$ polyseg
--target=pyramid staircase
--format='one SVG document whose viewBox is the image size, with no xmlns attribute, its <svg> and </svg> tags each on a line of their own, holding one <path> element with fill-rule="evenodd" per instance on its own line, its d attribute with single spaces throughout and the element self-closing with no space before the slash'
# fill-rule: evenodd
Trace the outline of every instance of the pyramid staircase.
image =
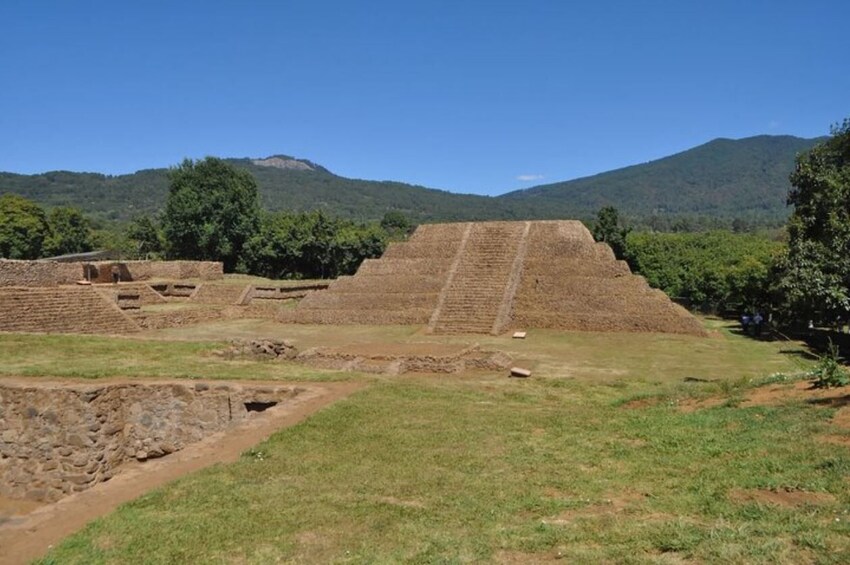
<svg viewBox="0 0 850 565">
<path fill-rule="evenodd" d="M 450 273 L 446 284 L 441 293 L 440 301 L 429 322 L 429 330 L 433 333 L 459 333 L 500 334 L 508 323 L 506 313 L 510 310 L 504 306 L 512 301 L 516 285 L 510 284 L 517 280 L 516 271 L 520 269 L 530 222 L 493 222 L 470 224 L 469 236 L 459 255 L 458 263 Z"/>
</svg>

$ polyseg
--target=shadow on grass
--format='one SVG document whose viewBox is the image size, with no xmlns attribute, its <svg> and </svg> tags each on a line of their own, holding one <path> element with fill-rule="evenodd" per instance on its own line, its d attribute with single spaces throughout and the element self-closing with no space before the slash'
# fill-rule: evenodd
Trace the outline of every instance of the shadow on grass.
<svg viewBox="0 0 850 565">
<path fill-rule="evenodd" d="M 782 349 L 780 353 L 811 361 L 817 361 L 827 352 L 830 342 L 838 348 L 839 358 L 845 365 L 850 364 L 850 334 L 835 329 L 825 328 L 778 328 L 767 322 L 761 331 L 756 331 L 751 327 L 744 329 L 736 318 L 725 316 L 722 318 L 726 323 L 725 327 L 731 334 L 759 341 L 771 342 L 776 341 L 798 341 L 805 344 L 806 349 Z"/>
<path fill-rule="evenodd" d="M 814 359 L 819 359 L 823 354 L 827 353 L 830 343 L 837 347 L 839 355 L 839 360 L 846 365 L 850 360 L 850 334 L 847 334 L 833 330 L 816 328 L 796 331 L 790 330 L 785 334 L 790 338 L 804 342 L 812 353 Z"/>
<path fill-rule="evenodd" d="M 806 360 L 815 361 L 820 358 L 819 356 L 809 351 L 802 349 L 783 349 L 778 352 L 781 354 L 795 357 Z"/>
<path fill-rule="evenodd" d="M 811 399 L 807 401 L 810 404 L 821 406 L 826 406 L 835 408 L 839 408 L 850 405 L 850 393 L 839 397 L 827 398 Z"/>
</svg>

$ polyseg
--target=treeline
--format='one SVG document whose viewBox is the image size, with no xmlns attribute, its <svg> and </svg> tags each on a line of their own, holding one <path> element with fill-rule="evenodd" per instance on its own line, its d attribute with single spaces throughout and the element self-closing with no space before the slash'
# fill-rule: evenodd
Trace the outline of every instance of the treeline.
<svg viewBox="0 0 850 565">
<path fill-rule="evenodd" d="M 737 234 L 726 231 L 713 231 L 704 233 L 672 233 L 632 232 L 626 236 L 625 257 L 633 270 L 646 278 L 648 283 L 693 308 L 704 311 L 749 310 L 767 309 L 772 301 L 771 291 L 773 286 L 772 276 L 775 264 L 787 248 L 783 242 L 769 239 L 764 234 Z"/>
<path fill-rule="evenodd" d="M 784 326 L 833 324 L 850 319 L 850 119 L 833 128 L 831 137 L 797 157 L 794 171 L 790 176 L 792 188 L 787 202 L 794 207 L 786 228 L 769 236 L 764 233 L 735 233 L 716 231 L 701 233 L 662 233 L 633 231 L 620 220 L 617 210 L 609 206 L 600 210 L 592 227 L 597 240 L 608 242 L 619 257 L 628 261 L 632 269 L 646 278 L 650 284 L 696 308 L 714 311 L 730 309 L 769 312 Z"/>
<path fill-rule="evenodd" d="M 322 211 L 304 212 L 266 212 L 261 209 L 256 182 L 252 174 L 223 160 L 209 157 L 201 161 L 187 160 L 169 172 L 169 194 L 163 216 L 157 221 L 149 216 L 141 216 L 132 221 L 127 233 L 140 255 L 167 259 L 222 260 L 226 272 L 243 272 L 277 279 L 296 278 L 331 278 L 354 273 L 364 259 L 381 256 L 389 240 L 405 237 L 412 227 L 404 214 L 387 212 L 381 222 L 362 223 L 330 216 Z"/>
<path fill-rule="evenodd" d="M 91 251 L 96 246 L 96 236 L 91 223 L 78 209 L 70 207 L 57 207 L 47 211 L 36 203 L 14 194 L 5 194 L 0 197 L 0 258 L 17 259 L 32 259 Z"/>
<path fill-rule="evenodd" d="M 397 229 L 386 222 L 359 223 L 329 216 L 320 210 L 307 213 L 281 212 L 262 214 L 256 232 L 246 240 L 233 270 L 274 279 L 334 278 L 354 273 L 364 259 L 378 257 L 382 254 L 389 240 L 406 236 L 407 229 Z M 129 237 L 136 245 L 138 255 L 148 258 L 184 258 L 188 256 L 166 240 L 162 227 L 145 215 L 134 220 L 128 230 Z"/>
<path fill-rule="evenodd" d="M 124 224 L 96 223 L 75 208 L 61 206 L 46 210 L 31 200 L 12 194 L 0 196 L 0 259 L 37 259 L 105 248 L 126 259 L 192 259 L 224 261 L 226 271 L 247 273 L 278 279 L 333 278 L 354 273 L 364 259 L 380 256 L 389 241 L 406 238 L 413 226 L 401 212 L 387 212 L 380 222 L 360 222 L 333 217 L 322 211 L 304 212 L 266 212 L 261 209 L 253 176 L 217 158 L 196 162 L 185 162 L 170 172 L 170 195 L 165 212 L 160 218 L 143 214 Z"/>
</svg>

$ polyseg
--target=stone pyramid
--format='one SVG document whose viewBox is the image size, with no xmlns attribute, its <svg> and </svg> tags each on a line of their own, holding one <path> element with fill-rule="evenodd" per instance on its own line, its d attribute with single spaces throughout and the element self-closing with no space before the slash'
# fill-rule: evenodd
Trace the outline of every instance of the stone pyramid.
<svg viewBox="0 0 850 565">
<path fill-rule="evenodd" d="M 454 334 L 465 333 L 497 335 L 515 329 L 542 328 L 566 330 L 659 332 L 706 335 L 701 323 L 684 309 L 671 301 L 662 291 L 650 288 L 643 278 L 632 274 L 624 261 L 617 261 L 608 245 L 595 242 L 589 231 L 578 221 L 519 221 L 421 225 L 407 242 L 391 244 L 380 259 L 366 260 L 354 276 L 338 278 L 328 289 L 307 295 L 296 309 L 281 315 L 284 322 L 344 324 L 423 324 L 433 333 Z"/>
</svg>

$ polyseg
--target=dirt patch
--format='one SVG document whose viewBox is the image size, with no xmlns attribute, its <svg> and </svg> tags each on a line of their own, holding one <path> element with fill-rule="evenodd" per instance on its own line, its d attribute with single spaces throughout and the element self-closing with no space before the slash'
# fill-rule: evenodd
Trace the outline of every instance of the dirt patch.
<svg viewBox="0 0 850 565">
<path fill-rule="evenodd" d="M 766 504 L 788 508 L 793 508 L 805 506 L 820 506 L 835 503 L 835 497 L 828 493 L 799 491 L 795 490 L 736 489 L 729 492 L 728 497 L 732 502 Z"/>
<path fill-rule="evenodd" d="M 661 404 L 663 399 L 660 397 L 644 397 L 630 400 L 622 404 L 622 408 L 629 409 L 638 409 L 652 407 Z"/>
<path fill-rule="evenodd" d="M 216 463 L 235 461 L 245 450 L 266 438 L 279 429 L 299 423 L 317 411 L 363 387 L 364 383 L 297 383 L 303 391 L 289 402 L 279 404 L 263 412 L 261 417 L 247 419 L 237 427 L 225 432 L 217 432 L 171 455 L 142 463 L 128 463 L 109 481 L 64 498 L 54 504 L 43 506 L 24 516 L 13 516 L 0 526 L 0 563 L 26 563 L 44 554 L 51 546 L 80 528 L 90 521 L 113 510 L 119 505 L 184 475 Z M 280 382 L 250 382 L 251 385 L 284 385 Z M 169 384 L 185 385 L 186 381 L 169 381 Z M 32 382 L 22 378 L 21 382 Z"/>
<path fill-rule="evenodd" d="M 837 445 L 845 447 L 850 448 L 850 436 L 833 435 L 832 434 L 828 435 L 824 435 L 814 438 L 819 442 L 832 445 Z"/>
<path fill-rule="evenodd" d="M 44 502 L 9 498 L 0 496 L 0 526 L 7 521 L 13 516 L 18 516 L 28 514 L 39 508 L 45 504 Z"/>
<path fill-rule="evenodd" d="M 825 406 L 839 407 L 850 404 L 850 388 L 846 387 L 827 389 L 814 389 L 809 381 L 797 381 L 792 386 L 782 385 L 771 385 L 754 389 L 747 394 L 745 400 L 739 405 L 743 407 L 754 406 L 774 406 L 784 404 L 793 401 L 802 401 Z"/>
<path fill-rule="evenodd" d="M 818 406 L 840 408 L 832 419 L 832 423 L 839 427 L 850 429 L 850 389 L 846 387 L 827 389 L 814 389 L 809 381 L 799 381 L 789 385 L 769 385 L 753 389 L 747 393 L 738 405 L 740 407 L 767 406 L 777 406 L 793 402 L 804 402 Z M 728 397 L 718 396 L 695 399 L 691 398 L 678 401 L 678 407 L 680 411 L 687 413 L 719 406 L 728 401 Z M 633 407 L 642 407 L 637 404 Z"/>
<path fill-rule="evenodd" d="M 838 410 L 831 420 L 832 424 L 836 426 L 841 428 L 850 430 L 850 407 L 843 407 Z"/>
<path fill-rule="evenodd" d="M 629 510 L 639 507 L 648 495 L 640 493 L 628 492 L 613 495 L 602 500 L 582 507 L 564 511 L 556 516 L 542 520 L 544 523 L 552 525 L 567 525 L 572 523 L 579 519 L 591 517 L 613 515 L 623 513 Z"/>
<path fill-rule="evenodd" d="M 493 558 L 494 563 L 506 565 L 519 564 L 531 564 L 562 563 L 563 556 L 557 551 L 549 554 L 543 553 L 527 553 L 519 551 L 501 550 L 494 553 Z"/>
<path fill-rule="evenodd" d="M 417 500 L 405 500 L 389 496 L 380 496 L 373 499 L 379 503 L 408 508 L 423 509 L 425 508 L 425 504 Z"/>
<path fill-rule="evenodd" d="M 727 399 L 719 397 L 711 397 L 707 398 L 689 398 L 678 402 L 678 407 L 681 412 L 688 413 L 695 412 L 699 410 L 712 408 L 722 405 Z"/>
</svg>

